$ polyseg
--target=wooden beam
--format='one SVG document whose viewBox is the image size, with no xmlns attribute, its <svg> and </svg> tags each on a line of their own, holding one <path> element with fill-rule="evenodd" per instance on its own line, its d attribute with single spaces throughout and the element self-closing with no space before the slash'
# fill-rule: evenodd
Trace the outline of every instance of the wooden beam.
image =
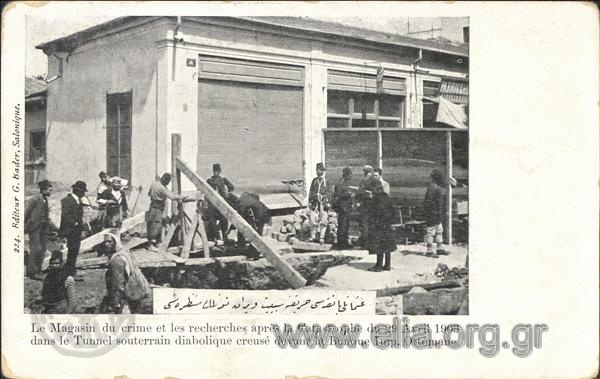
<svg viewBox="0 0 600 379">
<path fill-rule="evenodd" d="M 184 259 L 188 259 L 190 254 L 192 242 L 197 230 L 198 226 L 198 220 L 199 216 L 197 212 L 196 212 L 193 217 L 191 224 L 190 233 L 188 233 L 183 241 L 183 244 L 181 254 L 181 258 Z"/>
<path fill-rule="evenodd" d="M 78 268 L 84 268 L 92 266 L 105 266 L 108 262 L 108 256 L 102 256 L 100 257 L 87 257 L 82 259 L 78 259 L 76 266 Z M 134 248 L 144 243 L 148 242 L 147 238 L 135 237 L 123 244 L 123 249 L 129 250 Z"/>
<path fill-rule="evenodd" d="M 173 133 L 171 136 L 171 170 L 173 175 L 174 175 L 172 183 L 172 192 L 180 196 L 182 192 L 181 179 L 181 173 L 177 166 L 176 159 L 181 156 L 181 134 Z M 172 211 L 172 215 L 178 215 L 180 228 L 179 231 L 179 237 L 180 241 L 184 241 L 186 237 L 185 220 L 183 210 L 183 202 L 177 202 L 177 210 L 175 209 L 174 202 L 171 202 Z"/>
<path fill-rule="evenodd" d="M 290 238 L 290 244 L 294 250 L 307 251 L 307 252 L 324 251 L 329 251 L 333 248 L 331 244 L 323 244 L 312 242 L 301 241 L 295 238 Z"/>
<path fill-rule="evenodd" d="M 377 139 L 376 145 L 377 153 L 376 151 L 377 157 L 377 167 L 384 169 L 383 168 L 382 148 L 382 133 L 379 129 L 376 133 Z"/>
<path fill-rule="evenodd" d="M 376 297 L 380 297 L 393 296 L 406 293 L 412 289 L 416 287 L 420 287 L 427 290 L 437 289 L 444 288 L 452 288 L 459 287 L 462 285 L 455 281 L 442 281 L 442 282 L 422 284 L 409 285 L 405 286 L 395 287 L 380 289 L 376 290 Z"/>
<path fill-rule="evenodd" d="M 90 250 L 95 246 L 100 243 L 104 240 L 104 235 L 108 234 L 109 229 L 105 229 L 81 241 L 80 249 L 80 253 Z M 123 220 L 122 226 L 120 230 L 121 233 L 125 232 L 142 223 L 145 221 L 145 213 L 143 212 L 131 217 Z M 42 269 L 47 269 L 50 257 L 46 257 L 43 262 Z M 66 247 L 60 251 L 63 253 L 63 259 L 66 259 L 68 251 Z"/>
<path fill-rule="evenodd" d="M 204 214 L 203 211 L 202 202 L 197 202 L 198 221 L 197 230 L 201 238 L 202 242 L 202 248 L 204 253 L 204 257 L 207 258 L 211 257 L 210 248 L 206 231 L 203 219 Z"/>
<path fill-rule="evenodd" d="M 205 180 L 201 178 L 184 162 L 177 157 L 177 166 L 186 177 L 204 194 L 205 198 L 218 209 L 221 214 L 229 220 L 259 252 L 263 253 L 269 262 L 281 273 L 283 277 L 293 289 L 302 287 L 306 284 L 306 280 L 288 263 L 284 260 L 265 243 L 257 232 L 227 203 Z"/>
<path fill-rule="evenodd" d="M 168 247 L 174 235 L 175 231 L 177 228 L 177 224 L 171 224 L 171 226 L 166 234 L 166 236 L 164 240 L 162 240 L 159 246 L 159 250 L 166 250 Z"/>
<path fill-rule="evenodd" d="M 183 264 L 187 261 L 186 260 L 173 254 L 169 253 L 165 251 L 147 251 L 148 254 L 156 254 L 167 260 L 169 260 L 175 263 L 179 264 Z M 138 252 L 141 250 L 137 250 Z"/>
</svg>

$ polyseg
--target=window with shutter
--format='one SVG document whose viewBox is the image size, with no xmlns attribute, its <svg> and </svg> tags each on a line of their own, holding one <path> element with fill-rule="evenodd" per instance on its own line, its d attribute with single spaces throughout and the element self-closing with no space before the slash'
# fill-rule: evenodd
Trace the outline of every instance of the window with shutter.
<svg viewBox="0 0 600 379">
<path fill-rule="evenodd" d="M 107 173 L 111 176 L 118 176 L 126 179 L 131 182 L 131 156 L 132 96 L 132 92 L 107 94 L 107 116 L 106 120 L 107 142 Z"/>
</svg>

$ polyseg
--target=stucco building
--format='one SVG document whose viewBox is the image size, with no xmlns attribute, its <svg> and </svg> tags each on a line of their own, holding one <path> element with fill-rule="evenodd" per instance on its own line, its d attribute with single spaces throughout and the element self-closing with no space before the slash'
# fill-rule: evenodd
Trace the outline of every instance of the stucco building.
<svg viewBox="0 0 600 379">
<path fill-rule="evenodd" d="M 444 96 L 459 104 L 468 105 L 468 48 L 455 46 L 302 18 L 272 17 L 123 17 L 39 46 L 48 56 L 48 78 L 58 77 L 48 85 L 47 128 L 47 174 L 50 179 L 70 183 L 79 178 L 95 184 L 99 170 L 106 170 L 146 189 L 156 176 L 171 169 L 170 141 L 172 132 L 182 134 L 182 156 L 201 176 L 209 177 L 213 162 L 221 163 L 224 175 L 234 182 L 240 191 L 249 190 L 271 194 L 262 198 L 273 208 L 297 206 L 303 198 L 282 182 L 300 180 L 307 182 L 314 176 L 316 162 L 326 162 L 330 183 L 338 179 L 344 166 L 352 167 L 358 182 L 362 165 L 381 166 L 397 201 L 407 201 L 421 197 L 432 166 L 441 166 L 459 180 L 466 182 L 468 165 L 468 135 L 464 129 L 444 128 L 424 110 L 423 97 Z M 140 209 L 145 208 L 146 197 L 142 196 Z"/>
</svg>

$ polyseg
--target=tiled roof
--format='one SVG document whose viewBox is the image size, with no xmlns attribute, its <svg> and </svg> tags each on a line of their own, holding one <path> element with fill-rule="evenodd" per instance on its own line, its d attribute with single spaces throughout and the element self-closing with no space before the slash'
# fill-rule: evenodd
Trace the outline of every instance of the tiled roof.
<svg viewBox="0 0 600 379">
<path fill-rule="evenodd" d="M 241 19 L 249 20 L 267 24 L 314 32 L 329 34 L 379 43 L 412 47 L 452 54 L 461 56 L 468 57 L 468 47 L 465 45 L 455 45 L 443 43 L 435 41 L 419 39 L 402 35 L 376 31 L 370 29 L 350 26 L 333 22 L 319 20 L 303 17 L 238 17 Z"/>
<path fill-rule="evenodd" d="M 396 34 L 386 33 L 358 27 L 354 27 L 331 22 L 318 20 L 302 17 L 218 17 L 208 16 L 206 17 L 183 17 L 183 19 L 190 18 L 197 20 L 235 22 L 245 24 L 258 24 L 270 26 L 275 30 L 301 31 L 309 35 L 316 35 L 358 40 L 393 46 L 405 46 L 464 57 L 468 57 L 469 51 L 466 45 L 459 46 L 433 41 L 414 38 Z M 152 20 L 160 17 L 142 16 L 128 16 L 115 19 L 58 39 L 41 44 L 36 47 L 45 51 L 52 51 L 57 50 L 70 51 L 103 33 L 109 33 L 111 29 L 120 27 L 136 21 Z"/>
<path fill-rule="evenodd" d="M 46 91 L 47 85 L 43 80 L 38 79 L 31 77 L 26 77 L 25 80 L 25 97 L 29 97 Z"/>
</svg>

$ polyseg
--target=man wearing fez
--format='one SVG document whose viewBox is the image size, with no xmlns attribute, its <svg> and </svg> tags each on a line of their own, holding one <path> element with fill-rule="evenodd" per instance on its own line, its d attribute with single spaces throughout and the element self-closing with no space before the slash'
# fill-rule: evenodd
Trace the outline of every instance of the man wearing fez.
<svg viewBox="0 0 600 379">
<path fill-rule="evenodd" d="M 52 184 L 47 180 L 43 180 L 38 183 L 40 193 L 28 199 L 25 205 L 25 221 L 24 232 L 29 235 L 29 253 L 27 262 L 26 275 L 32 279 L 39 280 L 43 280 L 42 269 L 42 263 L 46 252 L 48 233 L 50 232 L 55 233 L 58 229 L 50 219 L 49 214 L 48 198 L 51 194 L 52 190 Z"/>
<path fill-rule="evenodd" d="M 87 191 L 86 183 L 82 181 L 77 181 L 72 187 L 72 192 L 61 200 L 61 210 L 60 233 L 61 237 L 66 238 L 68 252 L 66 264 L 66 268 L 70 275 L 75 274 L 76 268 L 76 262 L 79 252 L 82 235 L 84 229 L 83 220 L 83 206 L 82 199 L 85 195 Z"/>
<path fill-rule="evenodd" d="M 147 237 L 150 243 L 148 249 L 152 251 L 158 251 L 158 241 L 160 240 L 162 227 L 163 213 L 166 206 L 166 200 L 169 199 L 173 201 L 180 201 L 185 200 L 183 196 L 175 194 L 167 188 L 171 180 L 171 174 L 167 173 L 164 173 L 159 180 L 152 183 L 149 189 L 148 194 L 150 201 L 150 206 L 146 216 Z"/>
<path fill-rule="evenodd" d="M 445 214 L 444 204 L 444 176 L 439 170 L 434 169 L 430 175 L 431 181 L 426 192 L 423 205 L 423 212 L 426 223 L 425 236 L 425 241 L 427 245 L 427 250 L 426 255 L 434 258 L 438 258 L 438 254 L 445 254 L 442 249 L 443 237 L 443 218 Z"/>
<path fill-rule="evenodd" d="M 208 202 L 207 217 L 208 215 L 208 229 L 207 233 L 210 239 L 217 243 L 219 231 L 224 241 L 229 227 L 227 218 L 220 213 L 213 203 Z M 207 183 L 225 200 L 227 200 L 229 196 L 234 190 L 234 185 L 226 178 L 221 175 L 221 167 L 219 163 L 215 163 L 213 166 L 213 176 L 207 179 Z M 217 220 L 219 224 L 219 228 L 217 230 Z"/>
<path fill-rule="evenodd" d="M 373 201 L 371 188 L 372 190 L 373 182 L 376 180 L 373 175 L 373 168 L 369 165 L 365 165 L 363 169 L 364 177 L 360 183 L 356 197 L 360 215 L 359 224 L 361 233 L 360 240 L 360 245 L 364 248 L 366 248 L 369 237 L 371 222 L 370 218 L 372 205 Z"/>
<path fill-rule="evenodd" d="M 350 190 L 350 186 L 352 177 L 352 172 L 349 167 L 345 167 L 342 172 L 342 177 L 335 185 L 332 205 L 338 216 L 337 245 L 338 249 L 347 249 L 351 247 L 348 240 L 349 221 L 349 217 L 352 210 L 352 194 Z"/>
<path fill-rule="evenodd" d="M 329 189 L 324 175 L 326 170 L 323 163 L 317 163 L 316 168 L 317 176 L 312 180 L 309 192 L 309 202 L 310 214 L 309 223 L 311 231 L 311 239 L 316 242 L 323 244 L 327 226 L 327 219 L 328 217 L 327 210 L 329 206 Z M 317 231 L 319 235 L 317 238 Z"/>
</svg>

